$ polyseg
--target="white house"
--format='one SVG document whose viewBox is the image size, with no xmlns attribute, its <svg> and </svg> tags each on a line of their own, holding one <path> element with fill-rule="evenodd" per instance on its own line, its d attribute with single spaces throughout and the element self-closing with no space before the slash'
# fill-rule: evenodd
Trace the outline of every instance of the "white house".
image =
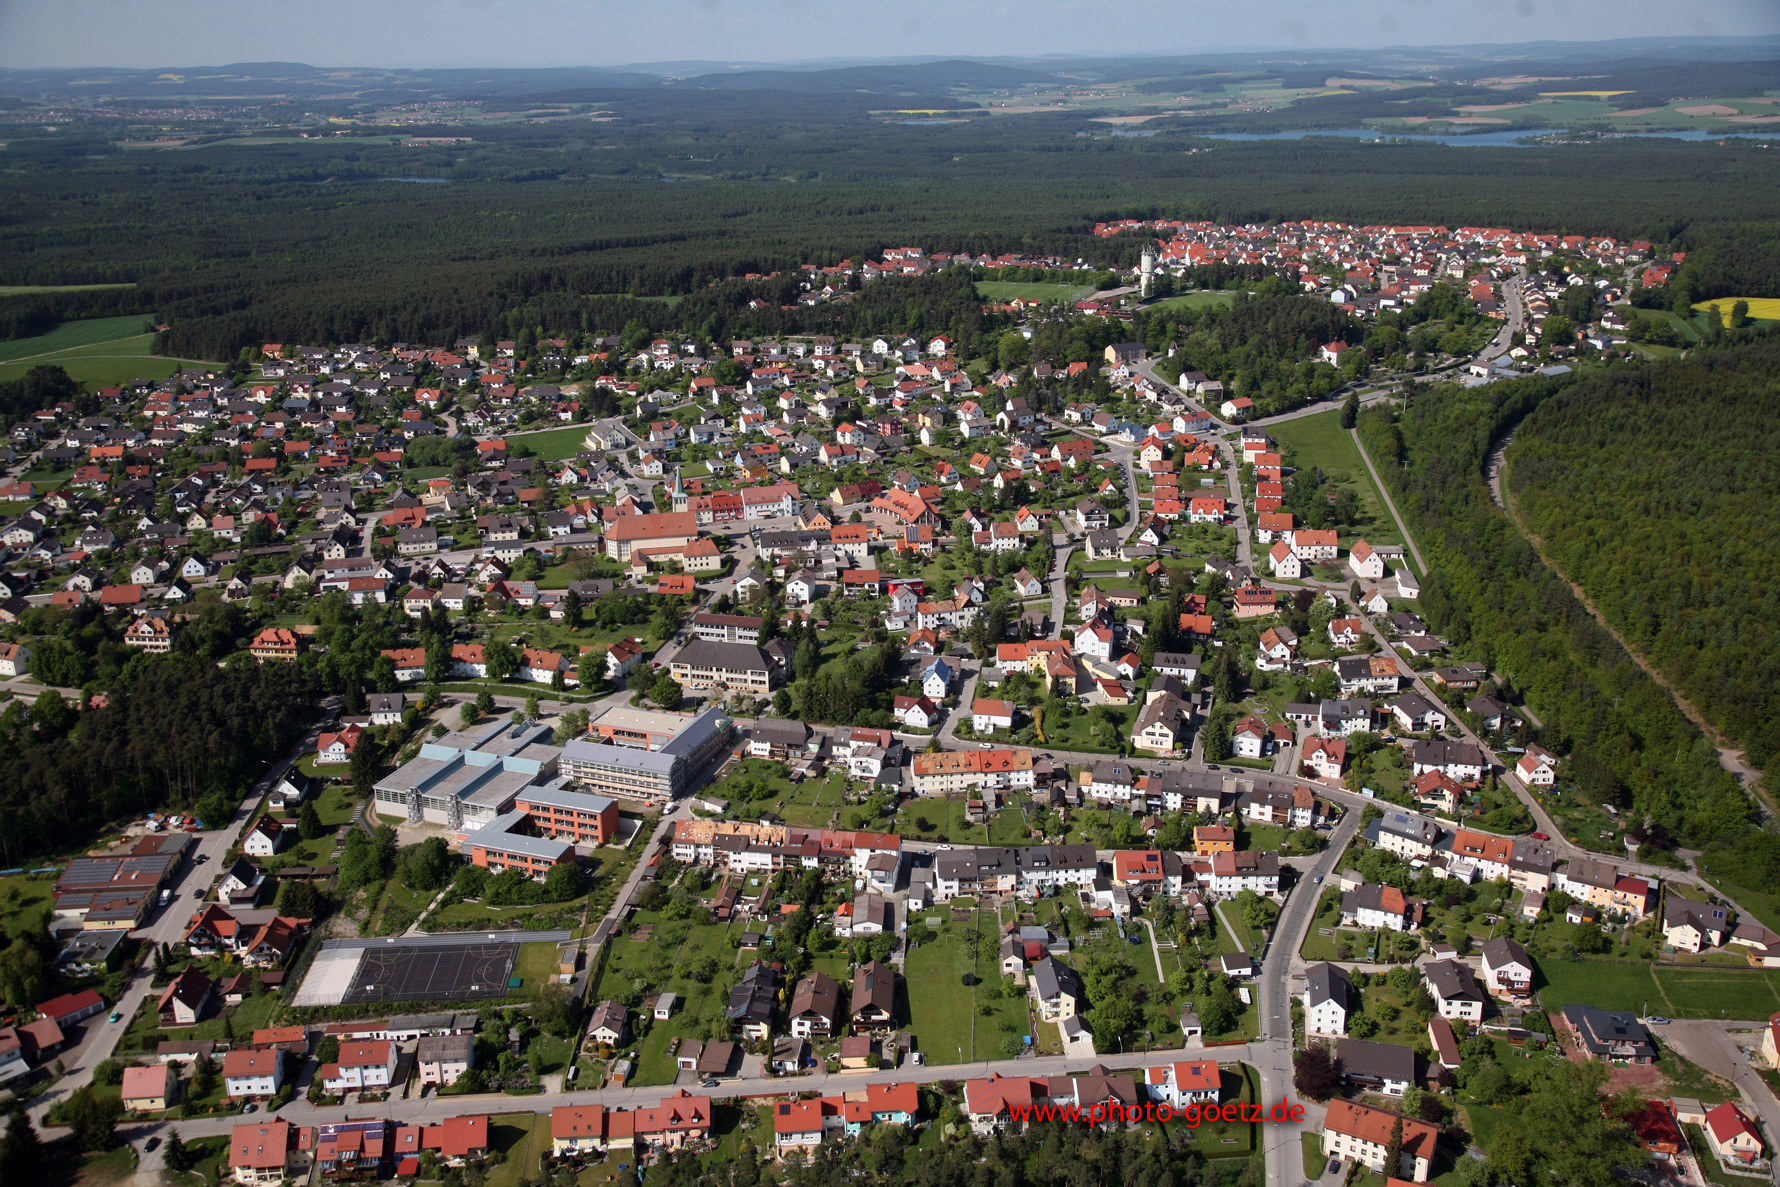
<svg viewBox="0 0 1780 1187">
<path fill-rule="evenodd" d="M 323 1065 L 316 1074 L 325 1092 L 336 1095 L 351 1090 L 360 1090 L 390 1086 L 398 1055 L 397 1045 L 389 1040 L 342 1042 L 337 1063 Z"/>
<path fill-rule="evenodd" d="M 1281 580 L 1297 580 L 1303 577 L 1303 568 L 1301 559 L 1284 540 L 1275 543 L 1269 552 L 1269 563 L 1272 575 Z"/>
<path fill-rule="evenodd" d="M 973 702 L 973 730 L 979 734 L 985 734 L 997 729 L 1012 730 L 1013 724 L 1014 706 L 1009 702 L 1002 700 L 978 697 Z"/>
<path fill-rule="evenodd" d="M 222 1072 L 226 1096 L 235 1100 L 268 1098 L 276 1095 L 283 1083 L 284 1052 L 276 1047 L 252 1047 L 230 1051 L 224 1058 Z"/>
<path fill-rule="evenodd" d="M 943 659 L 936 659 L 922 672 L 921 685 L 924 695 L 936 701 L 943 700 L 948 693 L 955 673 L 951 664 Z"/>
<path fill-rule="evenodd" d="M 1492 993 L 1515 998 L 1524 997 L 1530 993 L 1534 969 L 1531 959 L 1525 949 L 1514 941 L 1504 938 L 1494 938 L 1480 945 L 1481 968 L 1486 986 Z"/>
<path fill-rule="evenodd" d="M 1460 1019 L 1474 1023 L 1481 1021 L 1486 995 L 1469 966 L 1456 960 L 1437 960 L 1423 966 L 1423 979 L 1436 1003 L 1440 1016 L 1449 1020 Z"/>
<path fill-rule="evenodd" d="M 1534 743 L 1528 746 L 1526 751 L 1516 763 L 1516 773 L 1528 786 L 1552 786 L 1555 782 L 1556 757 Z"/>
<path fill-rule="evenodd" d="M 1339 966 L 1322 961 L 1306 969 L 1306 988 L 1303 998 L 1306 1030 L 1308 1035 L 1340 1036 L 1346 1034 L 1347 1021 L 1357 1002 L 1357 995 L 1347 973 Z"/>
<path fill-rule="evenodd" d="M 1074 647 L 1077 655 L 1111 661 L 1113 634 L 1110 628 L 1099 624 L 1089 623 L 1078 627 L 1074 637 Z"/>
<path fill-rule="evenodd" d="M 268 816 L 262 816 L 249 832 L 242 845 L 243 852 L 251 856 L 269 857 L 278 853 L 287 839 L 288 830 L 276 820 Z"/>
<path fill-rule="evenodd" d="M 1361 580 L 1375 581 L 1382 580 L 1385 574 L 1383 558 L 1373 549 L 1368 542 L 1362 539 L 1355 542 L 1349 551 L 1348 566 L 1355 577 Z"/>
</svg>

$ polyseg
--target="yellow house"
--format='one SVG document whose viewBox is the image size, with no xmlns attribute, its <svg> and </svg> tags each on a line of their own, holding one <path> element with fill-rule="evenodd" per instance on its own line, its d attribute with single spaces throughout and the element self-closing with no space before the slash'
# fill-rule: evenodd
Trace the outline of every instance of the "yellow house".
<svg viewBox="0 0 1780 1187">
<path fill-rule="evenodd" d="M 171 1107 L 178 1098 L 178 1081 L 176 1071 L 170 1063 L 125 1068 L 120 1099 L 126 1109 L 135 1112 L 159 1112 Z"/>
</svg>

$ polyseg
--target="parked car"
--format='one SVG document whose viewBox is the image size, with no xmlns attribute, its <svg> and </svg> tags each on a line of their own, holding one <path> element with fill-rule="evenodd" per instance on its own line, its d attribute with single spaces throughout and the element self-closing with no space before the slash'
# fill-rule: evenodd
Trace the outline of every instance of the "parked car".
<svg viewBox="0 0 1780 1187">
<path fill-rule="evenodd" d="M 1550 839 L 1549 835 L 1541 831 L 1536 831 L 1531 834 L 1532 839 L 1544 841 L 1549 841 Z"/>
<path fill-rule="evenodd" d="M 109 1016 L 109 1021 L 112 1023 L 117 1023 L 121 1021 L 123 1017 L 122 1012 L 118 1010 L 113 1010 Z"/>
</svg>

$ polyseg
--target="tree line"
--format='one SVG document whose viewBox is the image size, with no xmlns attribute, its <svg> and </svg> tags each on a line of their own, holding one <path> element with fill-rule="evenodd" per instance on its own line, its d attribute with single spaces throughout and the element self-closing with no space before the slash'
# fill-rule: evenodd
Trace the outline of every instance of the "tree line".
<svg viewBox="0 0 1780 1187">
<path fill-rule="evenodd" d="M 1694 352 L 1685 362 L 1655 363 L 1619 369 L 1577 384 L 1541 404 L 1517 432 L 1510 454 L 1510 487 L 1524 521 L 1566 573 L 1583 587 L 1612 624 L 1717 726 L 1744 745 L 1753 763 L 1765 767 L 1780 751 L 1780 719 L 1774 708 L 1780 677 L 1780 530 L 1769 510 L 1780 502 L 1780 419 L 1773 402 L 1773 376 L 1780 373 L 1780 341 L 1770 337 L 1747 345 Z"/>
<path fill-rule="evenodd" d="M 102 706 L 77 711 L 52 690 L 30 703 L 14 698 L 0 715 L 0 801 L 0 856 L 11 866 L 39 853 L 57 852 L 111 820 L 166 809 L 192 811 L 212 827 L 231 816 L 246 789 L 264 773 L 264 765 L 299 739 L 312 719 L 317 689 L 313 680 L 300 666 L 256 663 L 246 656 L 222 666 L 195 655 L 177 654 L 137 670 L 113 687 Z"/>
<path fill-rule="evenodd" d="M 1558 152 L 1308 142 L 1228 145 L 1188 155 L 1185 132 L 1112 142 L 1075 137 L 1081 121 L 1067 114 L 909 130 L 856 113 L 787 115 L 777 122 L 711 113 L 709 100 L 663 111 L 660 123 L 475 129 L 476 143 L 445 153 L 344 141 L 194 148 L 181 154 L 119 154 L 99 142 L 9 149 L 13 218 L 0 227 L 0 281 L 31 284 L 138 283 L 131 296 L 77 298 L 148 311 L 172 325 L 161 350 L 220 359 L 263 341 L 444 340 L 535 325 L 614 331 L 633 316 L 649 320 L 679 312 L 624 297 L 695 294 L 721 278 L 876 257 L 883 247 L 918 244 L 932 251 L 1038 252 L 1110 266 L 1134 265 L 1142 236 L 1093 237 L 1093 222 L 1134 213 L 1257 223 L 1299 218 L 1489 225 L 1650 238 L 1663 248 L 1686 248 L 1698 297 L 1771 295 L 1779 283 L 1771 221 L 1778 163 L 1749 147 L 1648 142 L 1579 147 Z M 41 317 L 42 297 L 0 297 L 0 320 Z M 387 177 L 429 176 L 447 184 L 419 186 L 379 183 Z M 1275 183 L 1282 172 L 1296 179 L 1288 193 Z"/>
<path fill-rule="evenodd" d="M 1592 802 L 1618 805 L 1636 820 L 1635 834 L 1709 849 L 1711 866 L 1756 887 L 1780 882 L 1780 837 L 1758 829 L 1754 806 L 1737 781 L 1720 767 L 1714 746 L 1577 601 L 1566 582 L 1541 562 L 1536 551 L 1492 501 L 1485 478 L 1486 461 L 1499 435 L 1576 380 L 1568 378 L 1533 378 L 1469 388 L 1446 386 L 1415 393 L 1401 410 L 1371 407 L 1358 417 L 1363 439 L 1425 552 L 1428 563 L 1420 605 L 1430 628 L 1489 665 L 1506 692 L 1523 697 L 1544 722 L 1543 743 L 1567 755 L 1565 781 Z"/>
</svg>

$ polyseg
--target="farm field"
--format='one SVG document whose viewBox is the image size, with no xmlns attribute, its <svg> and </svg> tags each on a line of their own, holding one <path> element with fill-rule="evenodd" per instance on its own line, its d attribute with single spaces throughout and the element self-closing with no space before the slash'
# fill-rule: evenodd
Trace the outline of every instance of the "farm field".
<svg viewBox="0 0 1780 1187">
<path fill-rule="evenodd" d="M 142 335 L 145 319 L 141 314 L 116 317 L 67 321 L 48 333 L 33 337 L 0 342 L 0 362 L 33 357 L 84 346 Z"/>
<path fill-rule="evenodd" d="M 159 380 L 170 377 L 189 361 L 151 356 L 154 334 L 138 332 L 144 321 L 137 315 L 66 323 L 48 334 L 0 344 L 0 380 L 20 378 L 32 368 L 44 364 L 62 366 L 75 381 L 92 385 L 116 384 L 139 378 Z"/>
<path fill-rule="evenodd" d="M 45 293 L 88 291 L 135 287 L 133 283 L 121 282 L 119 283 L 76 285 L 0 285 L 0 296 L 12 296 Z"/>
<path fill-rule="evenodd" d="M 1695 311 L 1706 312 L 1715 304 L 1726 314 L 1739 299 L 1747 302 L 1749 315 L 1752 319 L 1773 320 L 1780 320 L 1780 298 L 1745 297 L 1741 298 L 1735 296 L 1694 303 L 1692 307 Z"/>
</svg>

